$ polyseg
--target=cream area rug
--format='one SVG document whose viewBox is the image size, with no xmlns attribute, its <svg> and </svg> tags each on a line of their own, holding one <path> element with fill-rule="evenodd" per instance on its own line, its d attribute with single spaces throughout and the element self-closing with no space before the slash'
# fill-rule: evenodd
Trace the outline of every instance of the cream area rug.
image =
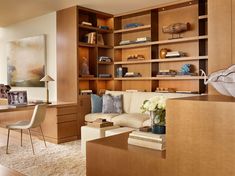
<svg viewBox="0 0 235 176">
<path fill-rule="evenodd" d="M 81 141 L 75 141 L 57 145 L 58 144 L 47 143 L 47 148 L 45 148 L 43 141 L 37 140 L 34 139 L 35 155 L 33 155 L 31 147 L 30 142 L 23 144 L 23 148 L 19 145 L 14 144 L 10 144 L 9 149 L 9 154 L 5 154 L 5 146 L 0 148 L 0 164 L 13 169 L 19 172 L 29 176 L 86 176 L 86 162 L 84 157 L 81 152 Z"/>
</svg>

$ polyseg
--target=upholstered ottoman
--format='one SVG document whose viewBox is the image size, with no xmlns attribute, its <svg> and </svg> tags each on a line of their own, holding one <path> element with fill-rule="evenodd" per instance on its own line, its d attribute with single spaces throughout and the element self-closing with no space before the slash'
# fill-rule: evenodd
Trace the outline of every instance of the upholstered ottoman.
<svg viewBox="0 0 235 176">
<path fill-rule="evenodd" d="M 100 128 L 91 127 L 87 126 L 82 126 L 81 129 L 81 150 L 84 155 L 86 155 L 86 142 L 92 140 L 101 138 L 105 137 L 105 131 L 108 130 L 119 128 L 119 126 L 112 126 Z"/>
<path fill-rule="evenodd" d="M 131 132 L 137 129 L 126 127 L 121 127 L 119 128 L 106 130 L 105 133 L 105 137 L 111 136 L 119 134 L 129 132 Z"/>
</svg>

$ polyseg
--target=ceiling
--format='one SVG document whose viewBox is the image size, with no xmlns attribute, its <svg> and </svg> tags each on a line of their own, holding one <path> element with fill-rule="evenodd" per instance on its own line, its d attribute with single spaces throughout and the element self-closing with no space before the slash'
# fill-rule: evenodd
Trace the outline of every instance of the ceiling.
<svg viewBox="0 0 235 176">
<path fill-rule="evenodd" d="M 109 13 L 113 14 L 117 14 L 130 11 L 130 10 L 134 10 L 148 7 L 164 3 L 172 2 L 177 0 L 120 0 L 0 0 L 0 27 L 6 26 L 28 19 L 39 16 L 68 7 L 75 5 L 78 5 Z"/>
</svg>

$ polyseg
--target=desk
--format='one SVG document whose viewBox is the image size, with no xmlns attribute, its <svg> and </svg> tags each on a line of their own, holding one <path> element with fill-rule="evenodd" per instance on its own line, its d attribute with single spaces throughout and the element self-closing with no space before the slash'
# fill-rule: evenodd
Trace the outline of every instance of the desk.
<svg viewBox="0 0 235 176">
<path fill-rule="evenodd" d="M 80 138 L 80 127 L 78 118 L 78 114 L 77 110 L 78 108 L 76 103 L 72 103 L 56 102 L 58 103 L 53 103 L 49 105 L 48 106 L 45 120 L 42 124 L 42 127 L 45 137 L 46 140 L 53 143 L 61 143 L 71 141 Z M 2 106 L 0 109 L 0 124 L 3 128 L 7 124 L 18 121 L 26 120 L 30 120 L 34 109 L 34 105 L 30 105 L 24 107 L 10 108 L 6 106 Z M 36 129 L 32 129 L 32 134 L 36 136 L 41 136 L 40 133 L 39 129 L 35 128 Z"/>
</svg>

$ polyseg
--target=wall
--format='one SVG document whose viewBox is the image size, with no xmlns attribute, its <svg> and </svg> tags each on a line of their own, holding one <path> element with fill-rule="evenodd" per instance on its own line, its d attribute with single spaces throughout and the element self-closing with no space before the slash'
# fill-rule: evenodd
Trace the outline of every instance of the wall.
<svg viewBox="0 0 235 176">
<path fill-rule="evenodd" d="M 50 98 L 51 101 L 57 101 L 56 90 L 57 90 L 56 85 L 56 13 L 54 12 L 49 14 L 38 17 L 25 21 L 9 26 L 0 29 L 0 83 L 7 84 L 7 71 L 6 48 L 6 43 L 9 41 L 42 34 L 46 34 L 46 38 L 47 56 L 46 55 L 47 63 L 47 72 L 53 79 L 54 77 L 55 82 L 49 82 Z M 28 99 L 33 100 L 46 100 L 46 92 L 45 88 L 13 88 L 13 90 L 27 90 L 28 94 Z"/>
</svg>

